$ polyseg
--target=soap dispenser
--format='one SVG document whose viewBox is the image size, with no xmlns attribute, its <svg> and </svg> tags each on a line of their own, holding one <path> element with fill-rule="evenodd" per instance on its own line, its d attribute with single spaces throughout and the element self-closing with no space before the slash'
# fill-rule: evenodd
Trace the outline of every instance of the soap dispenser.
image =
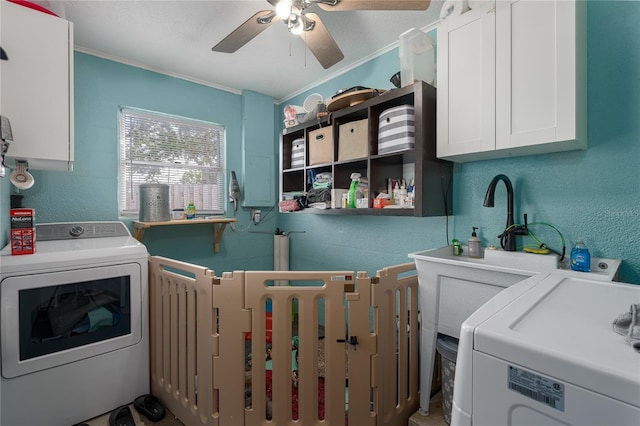
<svg viewBox="0 0 640 426">
<path fill-rule="evenodd" d="M 468 256 L 472 258 L 478 258 L 482 257 L 481 248 L 481 241 L 476 232 L 477 227 L 473 227 L 472 233 L 468 240 Z"/>
</svg>

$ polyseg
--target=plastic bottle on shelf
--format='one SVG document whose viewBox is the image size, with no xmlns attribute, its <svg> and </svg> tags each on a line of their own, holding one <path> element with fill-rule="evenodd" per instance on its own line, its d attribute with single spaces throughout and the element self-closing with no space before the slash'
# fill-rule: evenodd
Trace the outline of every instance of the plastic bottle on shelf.
<svg viewBox="0 0 640 426">
<path fill-rule="evenodd" d="M 571 269 L 575 271 L 589 272 L 590 270 L 591 258 L 590 253 L 583 240 L 578 238 L 575 245 L 571 250 L 570 261 Z"/>
<path fill-rule="evenodd" d="M 398 204 L 404 207 L 406 207 L 408 202 L 407 198 L 408 194 L 405 184 L 403 179 L 403 182 L 398 192 L 399 200 Z"/>
<path fill-rule="evenodd" d="M 185 211 L 186 220 L 187 219 L 194 219 L 196 214 L 196 208 L 193 202 L 190 202 L 187 207 Z"/>
<path fill-rule="evenodd" d="M 397 180 L 393 188 L 392 195 L 393 203 L 394 205 L 399 204 L 400 190 Z"/>
<path fill-rule="evenodd" d="M 358 185 L 361 175 L 360 173 L 352 173 L 350 177 L 351 179 L 351 183 L 350 188 L 348 194 L 348 208 L 356 208 L 356 193 L 358 189 Z"/>
<path fill-rule="evenodd" d="M 414 208 L 415 206 L 415 194 L 414 190 L 415 188 L 414 181 L 415 180 L 411 179 L 408 190 L 408 194 L 407 198 L 409 207 Z"/>
</svg>

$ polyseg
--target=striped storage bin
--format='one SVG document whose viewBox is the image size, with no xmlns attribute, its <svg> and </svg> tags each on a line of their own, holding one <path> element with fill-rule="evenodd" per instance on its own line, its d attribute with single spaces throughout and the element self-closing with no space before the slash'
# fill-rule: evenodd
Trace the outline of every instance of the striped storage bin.
<svg viewBox="0 0 640 426">
<path fill-rule="evenodd" d="M 380 113 L 378 139 L 378 154 L 382 154 L 409 149 L 413 149 L 415 145 L 415 120 L 414 107 L 411 105 L 403 105 L 391 108 Z"/>
<path fill-rule="evenodd" d="M 304 138 L 299 138 L 301 139 L 296 139 L 292 141 L 291 162 L 291 168 L 304 167 L 305 163 L 305 143 Z"/>
</svg>

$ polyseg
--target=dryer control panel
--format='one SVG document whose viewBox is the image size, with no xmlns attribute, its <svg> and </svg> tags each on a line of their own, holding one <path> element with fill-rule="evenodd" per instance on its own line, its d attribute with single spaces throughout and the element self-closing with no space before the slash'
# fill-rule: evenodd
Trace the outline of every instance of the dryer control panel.
<svg viewBox="0 0 640 426">
<path fill-rule="evenodd" d="M 88 238 L 118 237 L 131 235 L 124 223 L 115 221 L 113 222 L 82 222 L 56 223 L 36 224 L 37 241 L 43 241 Z"/>
</svg>

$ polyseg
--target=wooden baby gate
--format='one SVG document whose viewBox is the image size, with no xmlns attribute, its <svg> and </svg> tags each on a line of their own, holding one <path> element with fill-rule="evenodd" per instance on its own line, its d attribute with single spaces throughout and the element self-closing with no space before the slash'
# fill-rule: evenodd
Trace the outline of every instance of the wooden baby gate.
<svg viewBox="0 0 640 426">
<path fill-rule="evenodd" d="M 313 272 L 277 271 L 236 271 L 217 277 L 211 269 L 160 257 L 150 257 L 151 392 L 186 426 L 205 425 L 235 426 L 246 425 L 404 425 L 419 406 L 419 351 L 418 284 L 414 263 L 408 263 L 380 270 L 375 277 L 343 271 Z M 251 367 L 247 368 L 248 352 L 251 353 Z"/>
</svg>

